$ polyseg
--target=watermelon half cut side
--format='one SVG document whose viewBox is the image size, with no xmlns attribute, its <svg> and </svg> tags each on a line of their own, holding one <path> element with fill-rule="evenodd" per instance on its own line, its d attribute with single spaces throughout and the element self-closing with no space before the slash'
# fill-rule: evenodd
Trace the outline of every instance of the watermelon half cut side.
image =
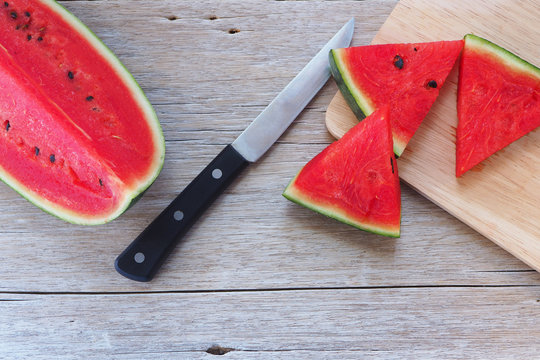
<svg viewBox="0 0 540 360">
<path fill-rule="evenodd" d="M 165 148 L 162 131 L 155 112 L 136 82 L 120 62 L 92 32 L 75 17 L 53 0 L 10 0 L 0 6 L 0 126 L 0 178 L 27 199 L 44 210 L 70 222 L 82 224 L 96 224 L 108 222 L 123 213 L 152 183 L 163 166 Z"/>
<path fill-rule="evenodd" d="M 287 199 L 325 215 L 363 230 L 391 237 L 400 237 L 401 207 L 400 188 L 397 165 L 393 149 L 388 111 L 388 107 L 382 107 L 350 130 L 339 140 L 331 144 L 306 164 L 288 185 L 283 194 Z"/>
<path fill-rule="evenodd" d="M 493 43 L 475 35 L 469 34 L 465 36 L 465 44 L 461 60 L 458 87 L 458 125 L 456 135 L 456 176 L 459 177 L 476 165 L 495 153 L 536 128 L 540 125 L 540 69 Z"/>
<path fill-rule="evenodd" d="M 361 120 L 379 107 L 385 105 L 389 105 L 395 155 L 400 156 L 425 117 L 438 96 L 439 92 L 456 61 L 463 46 L 463 40 L 420 43 L 394 44 L 371 45 L 330 50 L 330 66 L 332 75 L 345 99 L 357 118 Z"/>
</svg>

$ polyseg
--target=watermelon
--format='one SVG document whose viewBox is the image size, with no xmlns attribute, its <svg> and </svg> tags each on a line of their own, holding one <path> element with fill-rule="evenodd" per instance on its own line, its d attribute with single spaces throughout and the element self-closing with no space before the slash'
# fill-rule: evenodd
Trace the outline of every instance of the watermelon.
<svg viewBox="0 0 540 360">
<path fill-rule="evenodd" d="M 381 107 L 351 129 L 339 140 L 331 144 L 305 165 L 289 184 L 283 193 L 287 199 L 330 217 L 364 230 L 392 237 L 399 237 L 401 216 L 400 189 L 397 165 L 393 149 L 388 107 Z"/>
<path fill-rule="evenodd" d="M 330 52 L 331 73 L 348 104 L 360 121 L 379 107 L 385 105 L 389 105 L 395 155 L 400 156 L 425 117 L 436 99 L 463 46 L 463 40 L 420 43 L 372 45 L 335 49 Z"/>
<path fill-rule="evenodd" d="M 27 199 L 47 212 L 73 223 L 86 224 L 98 224 L 108 222 L 123 213 L 152 183 L 162 168 L 164 157 L 164 139 L 158 119 L 151 105 L 133 78 L 118 60 L 95 35 L 75 17 L 53 0 L 10 0 L 0 4 L 0 126 L 0 178 Z"/>
<path fill-rule="evenodd" d="M 458 177 L 499 150 L 525 135 L 540 125 L 540 69 L 493 43 L 475 35 L 469 34 L 465 36 L 465 44 L 461 60 L 458 87 L 458 125 L 456 135 L 456 176 Z"/>
</svg>

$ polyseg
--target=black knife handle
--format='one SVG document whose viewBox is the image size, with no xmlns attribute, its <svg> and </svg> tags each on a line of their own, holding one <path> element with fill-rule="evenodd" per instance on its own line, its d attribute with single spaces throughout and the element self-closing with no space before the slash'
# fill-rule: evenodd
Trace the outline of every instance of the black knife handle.
<svg viewBox="0 0 540 360">
<path fill-rule="evenodd" d="M 156 273 L 161 265 L 180 239 L 190 228 L 204 211 L 241 171 L 248 163 L 231 145 L 227 145 L 214 159 L 171 203 L 118 257 L 115 262 L 115 268 L 122 275 L 130 279 L 138 281 L 150 281 Z"/>
</svg>

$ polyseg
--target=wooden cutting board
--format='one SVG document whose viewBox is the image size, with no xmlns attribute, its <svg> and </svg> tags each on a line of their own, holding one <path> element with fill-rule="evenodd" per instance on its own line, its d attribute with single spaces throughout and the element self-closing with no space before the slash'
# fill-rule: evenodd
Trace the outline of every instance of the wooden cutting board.
<svg viewBox="0 0 540 360">
<path fill-rule="evenodd" d="M 398 165 L 401 179 L 438 205 L 535 269 L 540 272 L 540 129 L 536 130 L 497 153 L 458 179 L 454 176 L 455 162 L 455 135 L 457 123 L 456 101 L 458 68 L 457 63 L 442 89 L 439 97 L 399 160 Z M 540 62 L 540 6 L 537 0 L 526 1 L 494 0 L 402 0 L 395 8 L 371 43 L 415 42 L 459 39 L 469 32 L 486 38 L 511 51 L 538 66 Z M 338 91 L 327 109 L 326 124 L 330 133 L 338 138 L 357 122 L 355 117 Z M 402 211 L 407 212 L 407 203 L 402 203 Z"/>
</svg>

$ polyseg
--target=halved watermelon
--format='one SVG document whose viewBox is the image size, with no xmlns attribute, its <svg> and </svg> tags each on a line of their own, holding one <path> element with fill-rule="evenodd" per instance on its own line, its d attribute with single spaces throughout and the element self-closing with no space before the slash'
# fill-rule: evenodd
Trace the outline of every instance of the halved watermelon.
<svg viewBox="0 0 540 360">
<path fill-rule="evenodd" d="M 160 171 L 164 161 L 164 140 L 158 119 L 152 107 L 135 81 L 114 55 L 77 19 L 53 0 L 11 0 L 0 4 L 0 125 L 0 178 L 27 199 L 48 212 L 71 222 L 83 224 L 95 224 L 107 222 L 117 217 L 152 183 Z"/>
<path fill-rule="evenodd" d="M 350 130 L 339 140 L 331 144 L 306 164 L 289 184 L 283 194 L 288 199 L 320 213 L 361 229 L 392 237 L 399 237 L 401 214 L 400 189 L 397 165 L 393 150 L 388 107 L 382 107 Z"/>
<path fill-rule="evenodd" d="M 540 69 L 497 45 L 475 35 L 469 34 L 465 36 L 465 45 L 461 59 L 458 90 L 458 122 L 456 142 L 456 176 L 458 177 L 494 153 L 536 128 L 540 125 Z"/>
<path fill-rule="evenodd" d="M 330 50 L 331 72 L 342 94 L 359 120 L 370 114 L 379 107 L 385 105 L 389 105 L 395 155 L 400 156 L 425 117 L 437 97 L 463 46 L 463 40 L 420 43 L 371 45 Z"/>
</svg>

